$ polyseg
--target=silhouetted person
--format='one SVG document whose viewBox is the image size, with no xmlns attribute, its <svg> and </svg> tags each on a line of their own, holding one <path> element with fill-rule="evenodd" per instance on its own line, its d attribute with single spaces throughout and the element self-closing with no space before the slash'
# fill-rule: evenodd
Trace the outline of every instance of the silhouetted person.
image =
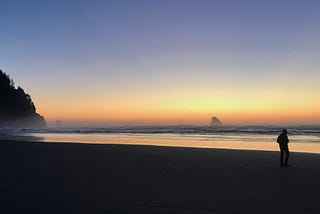
<svg viewBox="0 0 320 214">
<path fill-rule="evenodd" d="M 286 166 L 288 167 L 289 151 L 288 145 L 289 141 L 287 134 L 287 130 L 285 129 L 283 129 L 281 134 L 279 135 L 277 139 L 277 143 L 279 144 L 280 150 L 280 161 L 281 167 Z M 284 152 L 285 154 L 285 159 L 284 156 Z"/>
</svg>

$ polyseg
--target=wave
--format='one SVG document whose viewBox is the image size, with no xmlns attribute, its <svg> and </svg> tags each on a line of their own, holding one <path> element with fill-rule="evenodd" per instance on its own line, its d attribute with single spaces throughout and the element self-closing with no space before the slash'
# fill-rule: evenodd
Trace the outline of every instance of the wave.
<svg viewBox="0 0 320 214">
<path fill-rule="evenodd" d="M 80 127 L 82 128 L 57 128 L 35 129 L 0 129 L 0 135 L 12 134 L 35 133 L 68 133 L 95 134 L 160 134 L 183 134 L 206 135 L 218 134 L 225 135 L 276 135 L 281 132 L 282 128 L 276 127 L 254 126 L 223 126 L 219 127 L 209 126 L 134 126 L 130 127 L 126 126 L 124 127 L 94 128 Z M 309 135 L 320 136 L 320 126 L 307 127 L 303 127 L 294 127 L 288 128 L 288 135 Z"/>
</svg>

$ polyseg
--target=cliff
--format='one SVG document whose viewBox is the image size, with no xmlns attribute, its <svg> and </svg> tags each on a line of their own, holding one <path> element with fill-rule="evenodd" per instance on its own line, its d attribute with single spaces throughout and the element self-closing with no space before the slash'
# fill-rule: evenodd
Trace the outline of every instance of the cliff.
<svg viewBox="0 0 320 214">
<path fill-rule="evenodd" d="M 12 79 L 7 74 L 0 70 L 0 128 L 42 128 L 46 127 L 46 122 L 43 116 L 39 115 L 36 111 L 36 109 L 30 95 L 25 93 L 21 87 L 16 88 Z"/>
</svg>

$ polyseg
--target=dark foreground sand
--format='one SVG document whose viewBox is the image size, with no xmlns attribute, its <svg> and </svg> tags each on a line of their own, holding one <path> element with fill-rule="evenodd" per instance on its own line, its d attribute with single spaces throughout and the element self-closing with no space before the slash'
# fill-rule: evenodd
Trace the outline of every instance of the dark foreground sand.
<svg viewBox="0 0 320 214">
<path fill-rule="evenodd" d="M 291 153 L 291 168 L 280 168 L 278 162 L 278 153 L 272 152 L 211 149 L 177 148 L 142 146 L 114 145 L 102 145 L 8 142 L 2 141 L 0 145 L 0 163 L 1 167 L 0 186 L 0 213 L 140 213 L 193 213 L 197 214 L 216 213 L 320 213 L 320 155 L 296 153 Z"/>
</svg>

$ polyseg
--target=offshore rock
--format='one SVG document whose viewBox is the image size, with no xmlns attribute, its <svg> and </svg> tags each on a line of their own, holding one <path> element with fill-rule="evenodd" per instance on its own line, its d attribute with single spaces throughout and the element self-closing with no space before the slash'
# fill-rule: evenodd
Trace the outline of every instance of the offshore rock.
<svg viewBox="0 0 320 214">
<path fill-rule="evenodd" d="M 216 126 L 222 126 L 223 125 L 221 121 L 216 117 L 212 117 L 211 122 L 210 124 Z"/>
</svg>

